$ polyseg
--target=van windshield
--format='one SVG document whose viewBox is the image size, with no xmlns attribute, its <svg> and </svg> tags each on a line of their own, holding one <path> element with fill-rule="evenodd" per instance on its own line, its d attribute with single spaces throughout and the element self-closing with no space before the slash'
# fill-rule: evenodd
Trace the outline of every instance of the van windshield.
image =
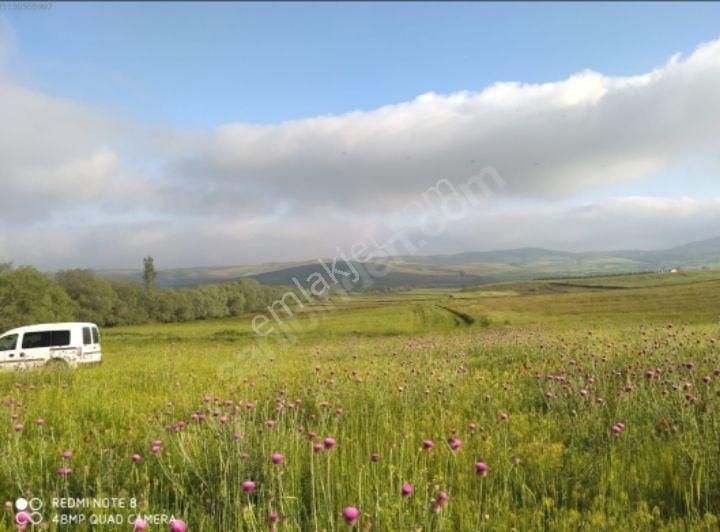
<svg viewBox="0 0 720 532">
<path fill-rule="evenodd" d="M 6 351 L 15 349 L 17 344 L 18 336 L 16 333 L 11 335 L 7 335 L 0 338 L 0 351 Z"/>
<path fill-rule="evenodd" d="M 66 346 L 70 344 L 70 330 L 56 330 L 54 331 L 45 331 L 29 332 L 24 334 L 22 342 L 22 347 L 26 349 L 47 347 L 56 346 Z"/>
</svg>

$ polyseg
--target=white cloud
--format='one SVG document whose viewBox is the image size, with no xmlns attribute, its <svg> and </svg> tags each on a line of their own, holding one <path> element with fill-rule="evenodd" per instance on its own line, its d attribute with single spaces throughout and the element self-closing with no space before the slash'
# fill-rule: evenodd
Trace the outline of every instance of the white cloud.
<svg viewBox="0 0 720 532">
<path fill-rule="evenodd" d="M 720 236 L 720 198 L 705 198 L 633 196 L 614 198 L 602 202 L 579 206 L 571 206 L 559 204 L 500 210 L 463 225 L 441 244 L 447 247 L 446 252 L 461 249 L 495 249 L 521 247 L 529 245 L 571 251 L 602 251 L 624 249 L 664 249 L 689 242 Z M 466 245 L 474 240 L 476 245 Z M 532 240 L 528 242 L 528 235 L 532 235 Z M 474 230 L 465 230 L 466 225 Z"/>
<path fill-rule="evenodd" d="M 446 95 L 424 94 L 412 101 L 338 116 L 324 116 L 273 125 L 226 124 L 210 132 L 147 126 L 114 116 L 100 109 L 38 92 L 0 75 L 0 238 L 0 259 L 52 267 L 67 265 L 128 266 L 148 252 L 165 258 L 165 264 L 203 264 L 302 258 L 331 254 L 370 233 L 378 233 L 398 210 L 442 177 L 461 183 L 488 164 L 496 168 L 508 182 L 492 211 L 475 212 L 433 246 L 439 252 L 535 245 L 569 248 L 659 247 L 720 233 L 717 200 L 632 197 L 597 203 L 583 208 L 568 207 L 574 197 L 612 184 L 647 178 L 691 158 L 713 156 L 720 147 L 720 40 L 700 47 L 686 59 L 675 57 L 654 71 L 621 79 L 586 70 L 559 82 L 540 84 L 498 83 L 482 91 Z M 0 62 L 12 39 L 0 24 Z M 519 199 L 529 200 L 529 208 L 512 208 Z"/>
<path fill-rule="evenodd" d="M 77 221 L 65 224 L 18 226 L 12 233 L 0 232 L 0 257 L 11 256 L 16 263 L 41 265 L 49 269 L 72 266 L 117 267 L 138 267 L 140 258 L 151 252 L 160 267 L 234 264 L 281 260 L 305 260 L 349 254 L 353 243 L 368 243 L 371 236 L 381 243 L 393 234 L 376 216 L 347 219 L 340 210 L 324 210 L 309 212 L 286 219 L 269 216 L 248 218 L 241 215 L 215 220 L 142 221 L 87 224 Z M 692 241 L 718 236 L 720 227 L 720 198 L 697 199 L 685 198 L 625 197 L 580 207 L 557 204 L 533 207 L 498 208 L 473 214 L 457 222 L 450 222 L 440 238 L 429 239 L 421 254 L 448 253 L 533 246 L 572 251 L 602 251 L 622 249 L 662 249 Z"/>
<path fill-rule="evenodd" d="M 283 196 L 297 202 L 299 208 L 330 202 L 352 208 L 395 208 L 399 202 L 441 178 L 466 179 L 484 165 L 492 165 L 506 177 L 508 195 L 548 198 L 565 197 L 596 187 L 646 177 L 694 154 L 711 152 L 720 146 L 720 40 L 701 47 L 684 61 L 676 57 L 654 72 L 627 78 L 614 78 L 587 71 L 558 82 L 535 85 L 501 82 L 479 93 L 462 93 L 446 96 L 426 94 L 410 102 L 387 106 L 373 111 L 321 117 L 268 126 L 233 124 L 222 126 L 205 140 L 200 150 L 179 165 L 184 174 L 223 186 L 233 186 L 266 202 Z"/>
</svg>

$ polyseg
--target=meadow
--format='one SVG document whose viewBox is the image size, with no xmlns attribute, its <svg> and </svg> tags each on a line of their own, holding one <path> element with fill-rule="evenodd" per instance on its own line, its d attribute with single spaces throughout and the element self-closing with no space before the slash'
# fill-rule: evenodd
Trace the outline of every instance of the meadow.
<svg viewBox="0 0 720 532">
<path fill-rule="evenodd" d="M 173 515 L 192 531 L 289 530 L 717 530 L 720 524 L 720 273 L 706 272 L 674 278 L 637 275 L 579 282 L 565 280 L 506 283 L 470 290 L 417 290 L 383 295 L 364 294 L 318 306 L 287 320 L 284 332 L 261 339 L 252 334 L 250 317 L 103 329 L 104 364 L 96 367 L 1 374 L 0 495 L 6 502 L 0 518 L 0 530 L 15 529 L 13 503 L 18 496 L 42 499 L 44 521 L 36 530 L 132 530 L 133 515 L 148 515 L 148 530 L 168 530 L 169 524 L 152 522 L 152 516 Z M 137 509 L 52 509 L 52 498 L 116 497 L 137 502 Z M 123 524 L 104 523 L 118 513 Z"/>
</svg>

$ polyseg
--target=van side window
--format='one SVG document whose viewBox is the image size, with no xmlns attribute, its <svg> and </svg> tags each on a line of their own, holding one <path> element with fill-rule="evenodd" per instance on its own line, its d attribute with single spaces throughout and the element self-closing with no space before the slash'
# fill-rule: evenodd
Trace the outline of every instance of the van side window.
<svg viewBox="0 0 720 532">
<path fill-rule="evenodd" d="M 83 344 L 85 345 L 89 345 L 94 342 L 92 342 L 92 338 L 91 331 L 90 327 L 83 327 L 82 332 L 83 330 Z"/>
<path fill-rule="evenodd" d="M 93 343 L 95 344 L 99 344 L 100 342 L 99 332 L 97 328 L 98 327 L 92 327 L 92 333 Z"/>
<path fill-rule="evenodd" d="M 70 330 L 58 330 L 56 331 L 47 331 L 29 332 L 24 334 L 22 342 L 22 348 L 26 349 L 35 348 L 39 348 L 55 346 L 66 346 L 70 344 Z"/>
<path fill-rule="evenodd" d="M 52 331 L 52 346 L 67 346 L 71 344 L 70 339 L 71 335 L 69 330 L 62 330 L 58 331 Z"/>
<path fill-rule="evenodd" d="M 24 334 L 22 342 L 22 348 L 26 349 L 29 348 L 35 348 L 48 347 L 52 345 L 52 335 L 50 331 L 40 331 L 36 332 L 29 332 Z"/>
<path fill-rule="evenodd" d="M 9 335 L 0 338 L 0 351 L 6 351 L 13 350 L 17 347 L 18 334 L 13 334 Z"/>
</svg>

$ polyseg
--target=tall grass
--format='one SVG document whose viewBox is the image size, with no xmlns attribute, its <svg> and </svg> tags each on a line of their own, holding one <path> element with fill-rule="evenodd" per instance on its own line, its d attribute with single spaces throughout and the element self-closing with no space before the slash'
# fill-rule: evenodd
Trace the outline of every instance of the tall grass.
<svg viewBox="0 0 720 532">
<path fill-rule="evenodd" d="M 190 530 L 342 530 L 351 528 L 382 530 L 590 530 L 717 529 L 720 510 L 720 359 L 714 324 L 619 324 L 591 327 L 574 320 L 550 320 L 548 325 L 457 327 L 449 312 L 410 304 L 335 313 L 318 329 L 264 351 L 242 332 L 248 329 L 227 320 L 182 326 L 153 326 L 107 330 L 104 341 L 105 362 L 99 367 L 0 375 L 3 423 L 0 427 L 0 494 L 11 502 L 21 495 L 43 498 L 48 528 L 59 529 L 48 506 L 52 497 L 122 497 L 138 499 L 142 513 L 173 515 L 186 521 Z M 349 505 L 361 510 L 354 526 L 343 521 L 342 510 Z M 0 527 L 12 529 L 13 511 L 3 512 Z M 432 508 L 440 490 L 450 495 L 446 504 Z M 475 472 L 479 460 L 490 466 L 486 477 Z M 96 513 L 134 514 L 137 510 L 92 510 Z M 401 496 L 403 482 L 415 488 L 412 496 Z M 246 479 L 257 483 L 251 494 L 242 489 Z M 284 455 L 279 465 L 270 461 L 274 452 Z M 332 437 L 338 444 L 326 449 L 323 439 Z M 57 473 L 63 466 L 73 468 L 67 477 Z M 457 451 L 448 443 L 451 438 L 462 441 Z M 162 440 L 158 453 L 151 452 L 154 440 Z M 433 440 L 435 448 L 423 449 L 423 440 Z M 277 524 L 270 523 L 270 512 L 280 515 Z M 68 449 L 74 453 L 69 461 L 60 455 Z M 638 311 L 634 321 L 646 321 Z"/>
</svg>

